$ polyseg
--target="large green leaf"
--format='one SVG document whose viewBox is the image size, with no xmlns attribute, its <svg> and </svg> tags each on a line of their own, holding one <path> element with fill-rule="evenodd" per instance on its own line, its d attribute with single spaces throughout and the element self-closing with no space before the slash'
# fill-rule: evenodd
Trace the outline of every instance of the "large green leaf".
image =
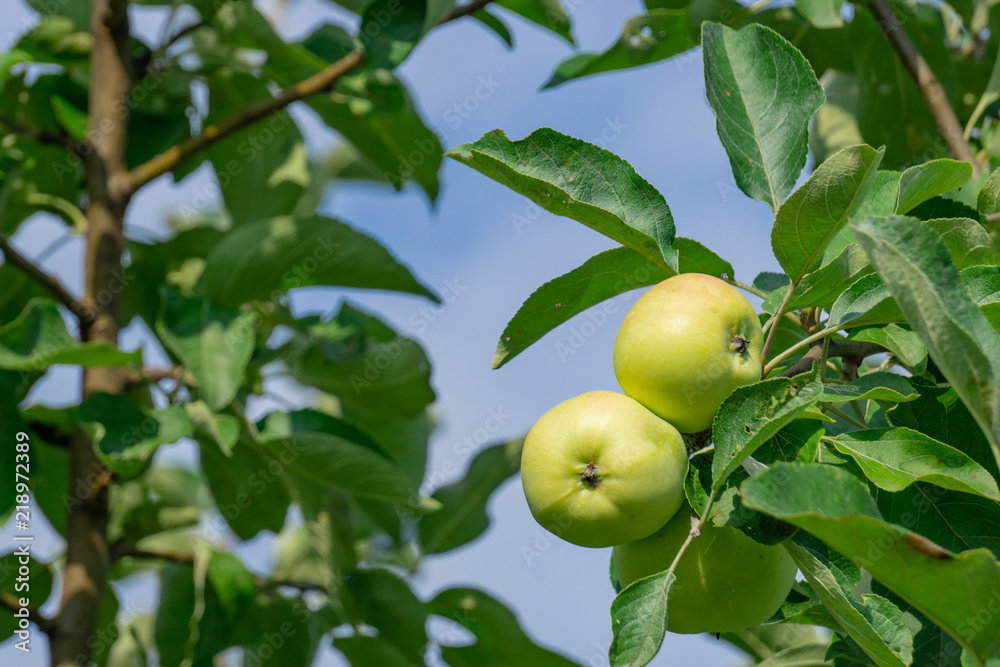
<svg viewBox="0 0 1000 667">
<path fill-rule="evenodd" d="M 281 481 L 267 472 L 270 461 L 251 442 L 241 441 L 234 446 L 230 455 L 225 455 L 216 443 L 202 437 L 198 438 L 201 467 L 220 513 L 239 538 L 245 540 L 253 539 L 262 529 L 277 533 L 284 525 L 290 499 Z"/>
<path fill-rule="evenodd" d="M 842 384 L 824 384 L 820 402 L 844 402 L 856 400 L 874 400 L 900 402 L 910 401 L 917 398 L 918 394 L 907 380 L 901 376 L 890 372 L 872 372 Z"/>
<path fill-rule="evenodd" d="M 379 319 L 356 308 L 345 302 L 336 316 L 323 322 L 314 316 L 297 321 L 302 333 L 282 348 L 282 357 L 294 378 L 302 383 L 335 395 L 342 401 L 360 410 L 391 417 L 408 419 L 418 416 L 434 399 L 434 392 L 430 385 L 430 363 L 423 349 L 415 340 L 398 334 Z"/>
<path fill-rule="evenodd" d="M 322 638 L 324 628 L 306 602 L 300 597 L 285 597 L 275 592 L 259 592 L 246 606 L 245 610 L 227 637 L 226 644 L 244 646 L 243 665 L 258 667 L 306 667 L 313 664 Z"/>
<path fill-rule="evenodd" d="M 907 213 L 926 200 L 964 185 L 972 177 L 972 165 L 967 162 L 942 158 L 911 167 L 902 173 L 897 203 L 895 213 L 902 214 Z"/>
<path fill-rule="evenodd" d="M 849 325 L 856 326 L 906 321 L 889 291 L 877 274 L 867 274 L 858 279 L 841 294 L 831 307 L 828 327 Z"/>
<path fill-rule="evenodd" d="M 449 150 L 445 155 L 466 164 L 529 198 L 544 209 L 576 220 L 623 244 L 664 268 L 677 270 L 677 253 L 672 247 L 675 231 L 672 215 L 663 197 L 625 161 L 607 150 L 543 127 L 522 140 L 511 142 L 501 130 L 489 132 L 475 142 L 463 144 Z"/>
<path fill-rule="evenodd" d="M 989 438 L 996 457 L 1000 460 L 1000 337 L 971 299 L 943 241 L 932 231 L 915 219 L 902 216 L 870 218 L 854 226 L 856 236 L 910 324 L 920 335 L 936 365 L 950 382 Z"/>
<path fill-rule="evenodd" d="M 995 654 L 1000 648 L 1000 616 L 988 610 L 1000 585 L 1000 564 L 987 549 L 974 549 L 955 555 L 915 533 L 883 521 L 865 486 L 851 473 L 831 466 L 778 463 L 743 484 L 744 502 L 749 506 L 803 528 L 871 573 L 873 577 L 923 613 L 981 658 Z"/>
<path fill-rule="evenodd" d="M 294 288 L 323 285 L 391 290 L 437 298 L 423 285 L 376 240 L 334 219 L 317 215 L 297 218 L 286 217 L 260 221 L 245 225 L 226 235 L 212 249 L 206 258 L 206 265 L 197 286 L 197 293 L 218 304 L 233 307 L 255 300 L 269 301 Z"/>
<path fill-rule="evenodd" d="M 866 255 L 856 243 L 851 243 L 835 258 L 817 269 L 803 276 L 786 308 L 787 311 L 831 304 L 857 279 L 874 271 L 870 264 Z M 787 286 L 770 293 L 762 306 L 762 310 L 774 314 L 788 290 Z"/>
<path fill-rule="evenodd" d="M 673 271 L 666 269 L 625 247 L 619 247 L 598 254 L 576 269 L 547 283 L 534 292 L 521 307 L 505 328 L 494 355 L 493 368 L 499 368 L 554 328 L 595 305 L 630 290 L 655 284 L 673 275 Z M 679 273 L 695 272 L 722 277 L 733 278 L 733 266 L 699 242 L 678 236 L 673 242 L 678 254 Z M 587 315 L 599 326 L 618 310 L 617 304 L 606 304 L 601 310 Z"/>
<path fill-rule="evenodd" d="M 441 488 L 435 491 L 432 498 L 441 504 L 441 508 L 422 517 L 419 526 L 420 541 L 423 553 L 432 554 L 445 552 L 474 540 L 488 528 L 489 522 L 486 507 L 491 495 L 504 482 L 520 470 L 520 457 L 523 439 L 519 439 L 489 447 L 476 455 L 464 477 L 456 483 Z M 534 552 L 528 547 L 522 547 L 522 554 L 529 563 Z"/>
<path fill-rule="evenodd" d="M 818 268 L 827 245 L 844 226 L 862 203 L 871 187 L 884 151 L 874 149 L 866 145 L 845 148 L 823 162 L 803 185 L 794 192 L 778 209 L 771 235 L 772 248 L 780 264 L 792 280 L 796 286 L 805 274 Z"/>
<path fill-rule="evenodd" d="M 441 646 L 442 656 L 447 664 L 453 667 L 480 667 L 484 665 L 530 665 L 534 667 L 573 667 L 575 663 L 560 655 L 535 644 L 521 627 L 513 613 L 495 599 L 480 591 L 469 588 L 452 588 L 443 591 L 427 603 L 428 612 L 448 619 L 461 625 L 475 636 L 475 644 L 459 646 Z"/>
<path fill-rule="evenodd" d="M 637 580 L 620 592 L 612 603 L 611 612 L 614 637 L 609 653 L 609 660 L 612 667 L 642 666 L 648 664 L 659 651 L 666 631 L 669 592 L 677 577 L 671 572 L 665 572 Z"/>
<path fill-rule="evenodd" d="M 365 46 L 367 61 L 371 67 L 392 69 L 402 63 L 428 29 L 426 17 L 430 9 L 428 1 L 423 0 L 401 3 L 396 0 L 373 0 L 366 7 L 361 16 L 360 34 L 366 37 Z"/>
<path fill-rule="evenodd" d="M 99 366 L 141 364 L 142 356 L 141 350 L 126 352 L 104 342 L 81 342 L 70 333 L 54 301 L 50 299 L 37 298 L 30 301 L 18 318 L 0 326 L 0 368 L 14 370 L 43 370 L 54 364 L 69 364 L 87 366 Z"/>
<path fill-rule="evenodd" d="M 621 35 L 616 43 L 601 53 L 578 53 L 561 62 L 543 88 L 551 88 L 572 80 L 600 73 L 640 66 L 660 61 L 681 53 L 696 45 L 689 33 L 689 16 L 686 8 L 682 10 L 659 9 L 628 19 L 623 26 Z"/>
<path fill-rule="evenodd" d="M 777 209 L 793 187 L 805 163 L 809 120 L 823 102 L 824 94 L 811 67 L 800 52 L 774 31 L 759 25 L 751 25 L 737 31 L 719 24 L 706 22 L 701 28 L 707 97 L 717 119 L 717 131 L 728 155 L 737 184 L 750 197 Z"/>
<path fill-rule="evenodd" d="M 947 489 L 980 495 L 1000 502 L 1000 492 L 991 474 L 963 452 L 919 432 L 906 428 L 878 428 L 841 434 L 833 438 L 836 448 L 855 459 L 866 475 L 877 487 L 890 491 L 899 491 L 918 481 L 925 481 Z"/>
<path fill-rule="evenodd" d="M 254 313 L 240 312 L 199 299 L 190 299 L 164 286 L 161 290 L 161 312 L 156 324 L 157 333 L 167 348 L 180 359 L 182 365 L 193 374 L 199 387 L 199 396 L 215 411 L 230 403 L 243 383 L 247 365 L 255 347 Z"/>
<path fill-rule="evenodd" d="M 729 475 L 739 467 L 747 457 L 789 423 L 803 410 L 817 402 L 823 391 L 823 384 L 809 376 L 802 375 L 794 378 L 774 378 L 738 388 L 731 393 L 721 405 L 713 423 L 715 450 L 712 469 L 713 489 L 719 489 Z"/>
<path fill-rule="evenodd" d="M 835 577 L 831 569 L 832 565 L 819 554 L 793 543 L 787 543 L 785 547 L 808 582 L 813 592 L 820 600 L 840 626 L 855 640 L 866 654 L 880 667 L 902 667 L 909 664 L 912 653 L 912 640 L 908 634 L 901 612 L 895 608 L 895 623 L 886 628 L 883 624 L 876 625 L 873 621 L 871 612 L 867 609 L 869 600 L 865 600 L 866 606 L 859 605 L 849 596 L 849 591 Z M 900 629 L 905 633 L 906 643 L 896 641 Z M 871 604 L 890 603 L 881 598 Z"/>
<path fill-rule="evenodd" d="M 352 598 L 361 621 L 377 629 L 380 637 L 387 640 L 411 660 L 418 663 L 423 662 L 424 654 L 428 640 L 425 628 L 427 613 L 424 605 L 411 590 L 407 583 L 387 570 L 381 569 L 357 571 L 346 578 L 345 587 Z"/>
<path fill-rule="evenodd" d="M 360 498 L 409 506 L 416 492 L 403 471 L 388 458 L 368 448 L 332 434 L 305 432 L 290 438 L 266 441 L 258 446 L 262 455 L 293 473 L 299 483 L 306 483 L 322 490 L 344 490 Z"/>
</svg>

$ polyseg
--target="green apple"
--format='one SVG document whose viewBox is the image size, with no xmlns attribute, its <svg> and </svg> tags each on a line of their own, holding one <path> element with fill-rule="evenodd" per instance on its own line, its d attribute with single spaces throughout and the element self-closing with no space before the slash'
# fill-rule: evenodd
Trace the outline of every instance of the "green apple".
<svg viewBox="0 0 1000 667">
<path fill-rule="evenodd" d="M 783 547 L 760 544 L 734 528 L 714 526 L 709 520 L 683 554 L 675 571 L 676 578 L 668 597 L 668 630 L 675 633 L 728 632 L 753 626 L 765 621 L 776 612 L 794 584 L 797 567 Z M 691 510 L 686 503 L 662 529 L 642 540 L 614 547 L 613 558 L 619 580 L 623 587 L 641 578 L 667 570 L 691 530 Z"/>
<path fill-rule="evenodd" d="M 623 391 L 684 433 L 694 433 L 708 428 L 723 400 L 736 388 L 761 379 L 762 328 L 753 307 L 741 293 L 720 279 L 702 274 L 688 273 L 671 277 L 655 286 L 642 296 L 628 312 L 618 333 L 613 354 L 615 373 Z"/>
<path fill-rule="evenodd" d="M 568 400 L 551 409 L 540 418 L 527 435 L 522 452 L 521 470 L 524 493 L 532 515 L 546 529 L 569 542 L 586 547 L 607 547 L 643 538 L 653 533 L 673 516 L 683 501 L 683 483 L 687 465 L 687 456 L 682 437 L 675 428 L 657 417 L 633 399 L 611 391 L 593 391 Z"/>
</svg>

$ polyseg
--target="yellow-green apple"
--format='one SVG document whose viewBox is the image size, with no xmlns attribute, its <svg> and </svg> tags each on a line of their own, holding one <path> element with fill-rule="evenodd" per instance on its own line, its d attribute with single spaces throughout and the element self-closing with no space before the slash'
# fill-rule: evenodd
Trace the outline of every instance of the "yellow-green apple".
<svg viewBox="0 0 1000 667">
<path fill-rule="evenodd" d="M 682 437 L 676 429 L 627 396 L 609 391 L 593 391 L 565 401 L 545 413 L 528 432 L 522 452 L 521 470 L 524 493 L 532 515 L 546 529 L 569 542 L 586 547 L 607 547 L 639 539 L 651 534 L 672 517 L 683 501 L 683 483 L 687 465 L 687 456 Z"/>
<path fill-rule="evenodd" d="M 623 391 L 684 433 L 694 433 L 708 428 L 723 400 L 736 388 L 760 380 L 761 374 L 762 328 L 753 307 L 742 294 L 722 280 L 705 274 L 688 273 L 671 277 L 648 290 L 628 312 L 618 333 L 613 356 L 615 373 Z"/>
<path fill-rule="evenodd" d="M 756 625 L 765 621 L 776 612 L 788 594 L 795 580 L 796 566 L 783 547 L 759 544 L 738 530 L 726 526 L 716 527 L 709 520 L 701 529 L 700 536 L 695 538 L 682 556 L 674 573 L 676 577 L 668 596 L 668 630 L 675 633 L 728 632 Z M 618 578 L 623 587 L 641 578 L 667 570 L 691 530 L 691 511 L 686 503 L 663 528 L 645 539 L 614 547 L 613 558 Z"/>
</svg>

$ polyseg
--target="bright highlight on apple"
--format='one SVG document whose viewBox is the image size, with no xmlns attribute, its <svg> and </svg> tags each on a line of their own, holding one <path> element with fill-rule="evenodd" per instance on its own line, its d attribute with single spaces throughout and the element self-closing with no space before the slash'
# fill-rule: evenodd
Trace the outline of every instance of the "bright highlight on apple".
<svg viewBox="0 0 1000 667">
<path fill-rule="evenodd" d="M 571 543 L 586 547 L 614 547 L 613 556 L 621 586 L 668 569 L 691 529 L 691 510 L 684 497 L 687 454 L 681 434 L 707 430 L 724 399 L 735 389 L 760 379 L 763 332 L 751 303 L 730 285 L 715 277 L 694 273 L 674 276 L 651 288 L 628 312 L 619 331 L 613 353 L 615 373 L 625 395 L 604 391 L 588 392 L 557 405 L 540 418 L 528 434 L 522 454 L 522 483 L 531 513 L 540 524 Z M 716 527 L 709 521 L 680 558 L 668 600 L 668 630 L 679 633 L 726 632 L 762 623 L 778 609 L 794 582 L 796 567 L 782 546 L 764 546 L 730 527 Z"/>
</svg>

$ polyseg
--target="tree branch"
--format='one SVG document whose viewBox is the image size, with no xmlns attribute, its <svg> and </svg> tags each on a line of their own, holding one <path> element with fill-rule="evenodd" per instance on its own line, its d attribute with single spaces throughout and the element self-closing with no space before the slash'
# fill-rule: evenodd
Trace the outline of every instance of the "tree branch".
<svg viewBox="0 0 1000 667">
<path fill-rule="evenodd" d="M 52 620 L 45 616 L 33 605 L 28 605 L 27 607 L 31 622 L 35 623 L 42 631 L 51 636 L 55 630 L 55 626 Z M 0 594 L 0 606 L 8 610 L 12 613 L 16 613 L 22 609 L 16 596 L 3 590 Z"/>
<path fill-rule="evenodd" d="M 93 319 L 93 313 L 78 300 L 54 277 L 45 272 L 26 257 L 12 247 L 7 236 L 0 233 L 0 251 L 8 263 L 15 267 L 45 289 L 72 312 L 80 321 L 82 327 L 87 324 Z"/>
<path fill-rule="evenodd" d="M 128 173 L 122 186 L 128 193 L 133 193 L 146 184 L 158 177 L 169 172 L 191 157 L 232 134 L 294 103 L 331 89 L 339 79 L 353 71 L 363 63 L 365 55 L 363 51 L 356 50 L 344 56 L 316 74 L 283 91 L 274 97 L 257 103 L 204 129 L 199 136 L 190 138 L 136 167 Z M 493 0 L 476 0 L 467 4 L 453 8 L 439 25 L 470 15 L 490 4 Z"/>
<path fill-rule="evenodd" d="M 965 139 L 963 129 L 940 83 L 903 28 L 895 13 L 886 0 L 876 0 L 868 5 L 881 30 L 890 43 L 916 83 L 942 135 L 956 159 L 969 162 L 973 165 L 974 175 L 979 175 L 982 167 L 976 159 L 971 147 Z"/>
<path fill-rule="evenodd" d="M 887 352 L 885 348 L 875 343 L 856 341 L 847 341 L 829 338 L 827 358 L 839 357 L 852 360 L 855 366 L 860 365 L 860 361 L 869 356 L 876 354 Z M 801 359 L 777 375 L 783 377 L 792 377 L 811 370 L 815 361 L 821 360 L 823 355 L 823 341 L 816 341 Z"/>
</svg>

